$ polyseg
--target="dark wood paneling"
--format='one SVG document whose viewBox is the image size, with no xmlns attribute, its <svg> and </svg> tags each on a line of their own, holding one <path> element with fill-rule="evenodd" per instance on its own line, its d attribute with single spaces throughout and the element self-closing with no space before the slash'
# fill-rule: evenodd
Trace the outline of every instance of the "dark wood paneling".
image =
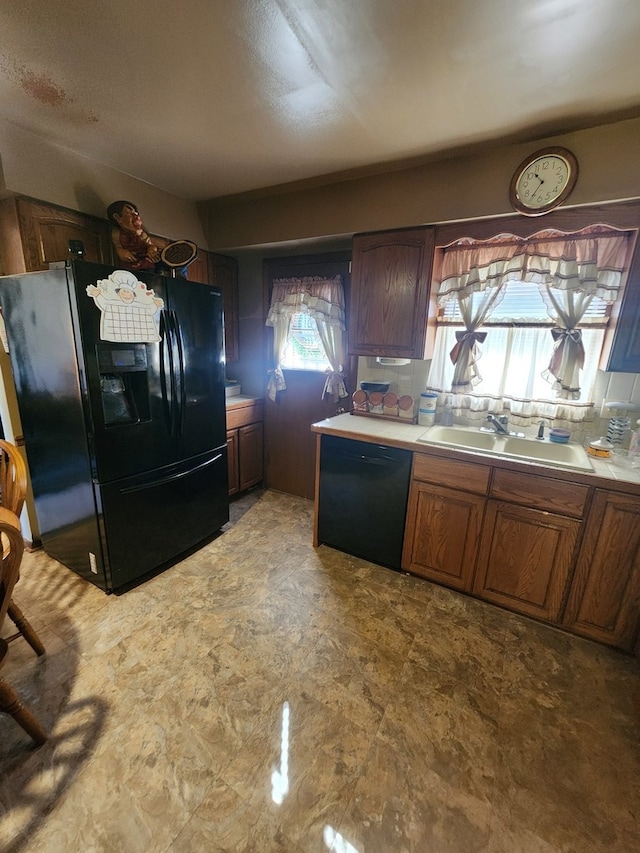
<svg viewBox="0 0 640 853">
<path fill-rule="evenodd" d="M 265 398 L 265 483 L 270 488 L 311 499 L 314 497 L 316 444 L 315 437 L 310 430 L 311 424 L 336 414 L 336 402 L 321 399 L 326 375 L 313 371 L 284 370 L 287 390 L 278 393 L 276 402 Z M 318 255 L 272 258 L 264 262 L 264 304 L 265 320 L 269 305 L 272 281 L 277 278 L 342 275 L 347 309 L 347 326 L 349 322 L 348 312 L 350 281 L 349 264 L 350 252 L 337 252 Z M 345 369 L 347 391 L 352 394 L 357 373 L 357 359 L 349 359 Z M 265 356 L 266 364 L 271 366 L 273 362 L 273 338 L 271 330 L 267 329 L 267 350 Z M 351 401 L 347 398 L 340 402 L 348 411 Z"/>
</svg>

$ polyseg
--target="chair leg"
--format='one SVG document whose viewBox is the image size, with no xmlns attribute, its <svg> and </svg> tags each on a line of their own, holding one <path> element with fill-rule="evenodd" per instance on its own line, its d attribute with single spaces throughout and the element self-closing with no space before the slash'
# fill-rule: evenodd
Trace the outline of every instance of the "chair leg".
<svg viewBox="0 0 640 853">
<path fill-rule="evenodd" d="M 39 657 L 45 654 L 45 649 L 36 632 L 30 624 L 18 606 L 12 600 L 8 607 L 7 614 L 15 624 L 18 630 Z"/>
<path fill-rule="evenodd" d="M 47 734 L 39 722 L 29 709 L 23 704 L 15 690 L 2 678 L 0 678 L 0 711 L 7 713 L 12 716 L 21 727 L 31 736 L 38 746 L 44 744 L 47 739 Z"/>
</svg>

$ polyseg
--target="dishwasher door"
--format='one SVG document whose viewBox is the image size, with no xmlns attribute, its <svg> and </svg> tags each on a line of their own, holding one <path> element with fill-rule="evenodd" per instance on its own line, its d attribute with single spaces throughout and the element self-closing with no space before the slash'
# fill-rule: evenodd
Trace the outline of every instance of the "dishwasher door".
<svg viewBox="0 0 640 853">
<path fill-rule="evenodd" d="M 411 451 L 327 435 L 322 435 L 321 442 L 318 517 L 318 541 L 348 553 L 394 569 L 400 569 L 412 458 Z"/>
</svg>

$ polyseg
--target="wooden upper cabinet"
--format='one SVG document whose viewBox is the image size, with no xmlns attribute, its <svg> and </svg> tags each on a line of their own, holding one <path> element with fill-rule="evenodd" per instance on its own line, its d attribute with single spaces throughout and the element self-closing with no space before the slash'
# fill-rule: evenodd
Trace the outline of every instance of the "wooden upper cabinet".
<svg viewBox="0 0 640 853">
<path fill-rule="evenodd" d="M 611 343 L 604 361 L 601 365 L 602 369 L 612 372 L 640 373 L 640 240 L 638 240 L 630 267 L 622 300 L 617 317 L 612 317 L 613 332 L 611 338 Z"/>
<path fill-rule="evenodd" d="M 225 353 L 227 362 L 237 362 L 239 358 L 239 324 L 238 301 L 238 270 L 237 261 L 233 258 L 210 252 L 210 276 L 211 283 L 221 288 L 223 295 L 225 331 Z"/>
<path fill-rule="evenodd" d="M 113 264 L 109 223 L 105 220 L 79 213 L 63 208 L 38 202 L 24 198 L 17 198 L 16 205 L 26 271 L 48 270 L 50 263 L 64 261 L 70 257 L 69 248 L 69 240 L 80 240 L 84 245 L 84 260 L 107 264 Z"/>
<path fill-rule="evenodd" d="M 223 294 L 225 333 L 225 354 L 227 363 L 239 361 L 239 325 L 238 302 L 238 273 L 237 262 L 234 258 L 200 249 L 197 259 L 188 267 L 187 274 L 188 280 L 215 285 L 221 288 Z"/>
<path fill-rule="evenodd" d="M 431 275 L 435 244 L 433 228 L 425 227 L 398 231 L 356 235 L 353 241 L 352 270 L 349 319 L 349 354 L 354 355 L 423 359 L 426 353 L 427 322 Z"/>
</svg>

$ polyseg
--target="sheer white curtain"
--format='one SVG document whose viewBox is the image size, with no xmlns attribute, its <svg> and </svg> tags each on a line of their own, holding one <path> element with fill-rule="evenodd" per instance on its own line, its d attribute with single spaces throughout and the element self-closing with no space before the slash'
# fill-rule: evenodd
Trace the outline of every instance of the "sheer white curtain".
<svg viewBox="0 0 640 853">
<path fill-rule="evenodd" d="M 270 372 L 267 386 L 269 399 L 275 401 L 278 391 L 287 389 L 281 365 L 284 348 L 287 342 L 291 318 L 295 314 L 303 313 L 308 314 L 315 319 L 321 341 L 330 365 L 323 390 L 323 396 L 330 396 L 334 401 L 347 396 L 343 373 L 345 354 L 344 336 L 346 331 L 344 289 L 341 275 L 331 277 L 310 277 L 279 279 L 274 280 L 270 307 L 265 324 L 274 328 L 274 367 Z"/>
<path fill-rule="evenodd" d="M 585 363 L 585 353 L 579 325 L 595 295 L 610 303 L 616 300 L 628 258 L 629 240 L 627 235 L 598 235 L 597 229 L 587 229 L 580 239 L 567 238 L 560 241 L 546 241 L 543 234 L 528 250 L 526 280 L 538 282 L 549 315 L 557 325 L 551 332 L 554 343 L 552 356 L 544 375 L 559 399 L 580 400 L 580 375 Z"/>
<path fill-rule="evenodd" d="M 441 306 L 453 298 L 457 301 L 465 328 L 463 332 L 456 332 L 456 342 L 450 352 L 450 358 L 455 367 L 451 388 L 454 393 L 465 393 L 482 380 L 477 364 L 481 354 L 479 344 L 485 341 L 487 333 L 476 331 L 490 315 L 494 307 L 499 303 L 504 282 L 519 271 L 514 262 L 517 249 L 512 242 L 498 239 L 491 245 L 465 245 L 445 250 L 442 268 L 442 278 L 438 293 L 438 302 Z M 481 298 L 477 299 L 477 294 L 482 294 Z"/>
</svg>

